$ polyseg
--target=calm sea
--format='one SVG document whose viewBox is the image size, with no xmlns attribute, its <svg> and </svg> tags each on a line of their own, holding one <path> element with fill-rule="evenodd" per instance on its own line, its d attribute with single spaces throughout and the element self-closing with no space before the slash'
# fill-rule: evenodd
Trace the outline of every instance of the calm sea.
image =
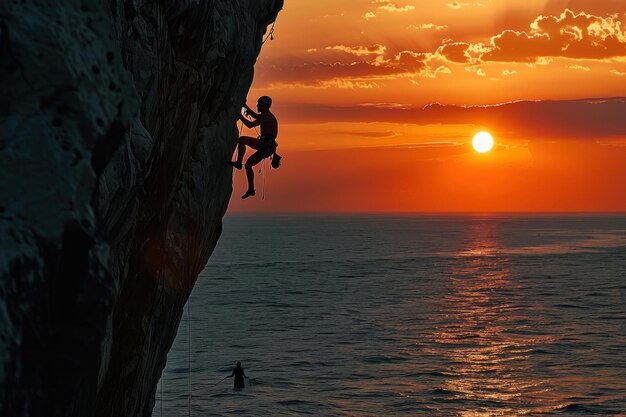
<svg viewBox="0 0 626 417">
<path fill-rule="evenodd" d="M 626 217 L 606 216 L 311 216 L 227 215 L 219 244 L 197 283 L 190 300 L 191 320 L 186 309 L 160 386 L 153 416 L 196 416 L 393 416 L 397 415 L 460 416 L 576 415 L 585 416 L 626 415 Z M 243 391 L 234 391 L 231 378 L 221 382 L 238 360 L 251 380 Z"/>
</svg>

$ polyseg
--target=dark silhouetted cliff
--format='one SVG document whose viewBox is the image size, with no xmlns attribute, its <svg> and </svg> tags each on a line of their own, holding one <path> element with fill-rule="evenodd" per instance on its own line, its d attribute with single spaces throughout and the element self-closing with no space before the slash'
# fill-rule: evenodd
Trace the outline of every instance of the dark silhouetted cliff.
<svg viewBox="0 0 626 417">
<path fill-rule="evenodd" d="M 215 246 L 231 193 L 231 171 L 224 163 L 236 144 L 235 116 L 248 91 L 264 34 L 282 6 L 283 0 L 67 1 L 6 1 L 0 9 L 0 416 L 150 416 L 156 387 L 191 288 Z"/>
</svg>

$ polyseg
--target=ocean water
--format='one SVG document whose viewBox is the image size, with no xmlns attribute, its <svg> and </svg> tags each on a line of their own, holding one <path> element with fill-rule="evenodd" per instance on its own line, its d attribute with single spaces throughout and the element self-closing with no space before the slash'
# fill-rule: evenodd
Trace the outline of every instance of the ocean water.
<svg viewBox="0 0 626 417">
<path fill-rule="evenodd" d="M 502 416 L 537 415 L 626 416 L 626 216 L 341 216 L 227 215 L 219 244 L 198 281 L 180 326 L 157 395 L 154 416 L 384 416 Z M 232 390 L 232 379 L 223 380 L 238 360 L 250 378 L 245 390 Z"/>
</svg>

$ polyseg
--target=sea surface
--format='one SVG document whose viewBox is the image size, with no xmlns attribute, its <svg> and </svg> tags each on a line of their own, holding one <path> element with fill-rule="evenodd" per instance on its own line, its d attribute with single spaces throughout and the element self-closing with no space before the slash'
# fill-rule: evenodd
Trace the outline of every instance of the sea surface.
<svg viewBox="0 0 626 417">
<path fill-rule="evenodd" d="M 465 216 L 359 215 L 228 215 L 216 250 L 198 280 L 186 308 L 158 390 L 153 416 L 473 416 L 626 416 L 626 216 L 535 216 L 469 215 Z M 234 390 L 229 375 L 238 360 L 250 378 L 244 390 Z"/>
</svg>

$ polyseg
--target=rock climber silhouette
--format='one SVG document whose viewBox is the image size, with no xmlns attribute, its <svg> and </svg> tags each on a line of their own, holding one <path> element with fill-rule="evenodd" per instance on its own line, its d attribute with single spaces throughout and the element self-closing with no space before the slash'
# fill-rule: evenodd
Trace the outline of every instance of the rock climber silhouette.
<svg viewBox="0 0 626 417">
<path fill-rule="evenodd" d="M 237 150 L 237 159 L 234 161 L 227 161 L 227 163 L 237 169 L 242 169 L 242 163 L 246 150 L 246 146 L 256 150 L 245 162 L 245 169 L 248 182 L 248 189 L 241 198 L 244 199 L 255 195 L 253 167 L 266 158 L 270 157 L 275 153 L 277 145 L 276 140 L 278 132 L 278 121 L 270 109 L 273 100 L 267 96 L 263 96 L 258 99 L 257 106 L 257 114 L 245 104 L 243 105 L 244 115 L 240 113 L 239 118 L 247 128 L 253 128 L 260 125 L 260 134 L 258 138 L 243 136 L 239 138 Z M 250 116 L 254 120 L 249 120 L 244 116 Z"/>
</svg>

